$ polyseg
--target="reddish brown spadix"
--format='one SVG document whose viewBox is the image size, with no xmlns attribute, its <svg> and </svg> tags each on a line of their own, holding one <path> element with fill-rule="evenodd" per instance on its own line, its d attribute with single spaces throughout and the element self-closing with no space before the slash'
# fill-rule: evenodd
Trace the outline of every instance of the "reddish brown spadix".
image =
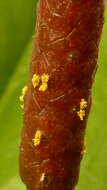
<svg viewBox="0 0 107 190">
<path fill-rule="evenodd" d="M 97 67 L 98 49 L 103 23 L 103 13 L 104 9 L 103 0 L 39 0 L 38 4 L 37 15 L 36 31 L 33 44 L 33 50 L 30 68 L 30 78 L 28 88 L 23 94 L 22 101 L 24 97 L 24 125 L 22 133 L 22 137 L 20 151 L 20 174 L 23 182 L 25 183 L 28 190 L 73 190 L 78 180 L 81 160 L 84 152 L 84 137 L 87 120 L 91 105 L 91 90 Z"/>
</svg>

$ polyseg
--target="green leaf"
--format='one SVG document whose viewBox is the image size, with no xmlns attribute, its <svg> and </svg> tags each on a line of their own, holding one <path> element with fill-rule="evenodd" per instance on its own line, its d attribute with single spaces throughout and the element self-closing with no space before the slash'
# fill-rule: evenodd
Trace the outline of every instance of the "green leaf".
<svg viewBox="0 0 107 190">
<path fill-rule="evenodd" d="M 8 48 L 4 46 L 3 56 L 2 53 L 0 59 L 4 60 L 5 65 L 1 64 L 0 66 L 0 70 L 2 70 L 2 76 L 5 76 L 6 78 L 2 84 L 4 84 L 4 87 L 2 87 L 2 97 L 0 101 L 0 157 L 0 190 L 25 190 L 25 187 L 21 181 L 19 176 L 18 161 L 19 148 L 20 138 L 20 134 L 22 126 L 22 112 L 20 108 L 19 95 L 20 97 L 22 87 L 27 83 L 28 77 L 28 71 L 31 53 L 32 47 L 29 39 L 31 38 L 32 34 L 29 28 L 29 35 L 26 34 L 27 27 L 26 30 L 23 29 L 23 36 L 26 35 L 26 41 L 25 43 L 22 38 L 23 44 L 18 45 L 17 52 L 13 47 L 15 58 L 13 59 L 11 53 L 11 59 L 9 55 L 11 51 L 9 48 L 9 44 L 7 42 Z M 76 190 L 106 190 L 107 188 L 106 180 L 107 176 L 107 163 L 106 159 L 107 155 L 107 143 L 106 139 L 107 129 L 106 125 L 107 121 L 106 107 L 107 103 L 107 70 L 106 72 L 107 64 L 106 66 L 107 60 L 106 52 L 107 46 L 107 36 L 106 38 L 107 30 L 107 22 L 104 27 L 104 30 L 102 38 L 102 42 L 100 48 L 100 57 L 99 59 L 100 67 L 97 73 L 96 81 L 94 85 L 93 96 L 93 105 L 86 133 L 87 152 L 82 162 L 80 178 L 79 183 Z M 26 9 L 24 5 L 25 0 L 19 2 L 10 0 L 3 2 L 5 1 L 1 0 L 0 5 L 7 5 L 7 1 L 12 6 L 15 13 L 17 12 L 16 26 L 19 23 L 17 19 L 19 15 L 21 23 L 24 18 L 27 21 L 23 12 L 18 14 L 18 8 L 20 10 L 23 3 L 23 9 L 30 10 L 31 6 L 33 13 L 34 8 L 31 0 L 26 2 L 27 6 L 29 5 L 29 9 Z M 10 29 L 10 33 L 6 34 L 2 31 L 3 35 L 9 40 L 10 36 L 14 35 L 14 30 Z M 14 37 L 14 44 L 17 44 L 18 37 Z M 32 15 L 29 21 L 30 25 L 34 20 Z M 9 15 L 6 15 L 5 22 L 11 23 L 10 21 L 6 21 Z M 10 59 L 10 66 L 8 63 L 6 56 Z M 27 19 L 30 13 L 26 12 Z M 25 27 L 22 23 L 21 27 Z M 106 15 L 106 21 L 107 19 L 107 13 Z M 16 54 L 18 55 L 16 60 Z M 10 70 L 9 74 L 8 72 L 9 68 Z M 5 12 L 1 14 L 6 14 Z M 11 35 L 11 30 L 13 31 Z M 19 52 L 20 50 L 20 54 L 17 54 Z M 15 8 L 16 5 L 17 9 L 13 8 Z"/>
<path fill-rule="evenodd" d="M 16 65 L 22 54 L 24 48 L 28 42 L 32 35 L 34 30 L 34 26 L 35 8 L 36 0 L 0 0 L 0 95 L 2 95 L 3 91 L 8 83 L 9 78 L 12 73 L 14 72 Z"/>
</svg>

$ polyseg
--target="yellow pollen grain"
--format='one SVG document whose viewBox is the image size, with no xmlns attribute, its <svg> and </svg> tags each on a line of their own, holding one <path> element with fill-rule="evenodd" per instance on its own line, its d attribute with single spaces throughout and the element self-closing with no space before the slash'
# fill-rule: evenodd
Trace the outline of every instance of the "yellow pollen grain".
<svg viewBox="0 0 107 190">
<path fill-rule="evenodd" d="M 22 96 L 20 96 L 19 99 L 22 103 L 24 101 L 24 97 Z"/>
<path fill-rule="evenodd" d="M 24 105 L 20 105 L 21 109 L 24 109 Z"/>
<path fill-rule="evenodd" d="M 83 120 L 83 119 L 85 116 L 85 110 L 87 107 L 87 101 L 83 98 L 82 97 L 80 104 L 80 109 L 77 113 L 77 114 L 79 117 L 82 122 Z"/>
<path fill-rule="evenodd" d="M 28 86 L 24 86 L 26 87 L 23 87 L 22 92 L 22 94 L 19 98 L 19 99 L 22 103 L 24 101 L 24 97 L 28 89 Z"/>
<path fill-rule="evenodd" d="M 77 112 L 77 113 L 80 118 L 80 120 L 83 120 L 83 118 L 85 115 L 85 110 L 81 110 Z"/>
<path fill-rule="evenodd" d="M 48 87 L 47 83 L 43 83 L 39 88 L 39 91 L 45 92 L 46 91 Z"/>
<path fill-rule="evenodd" d="M 34 140 L 33 138 L 34 146 L 38 146 L 39 145 L 41 141 L 42 133 L 40 130 L 38 130 L 35 135 Z"/>
<path fill-rule="evenodd" d="M 35 88 L 39 85 L 40 81 L 40 76 L 36 74 L 34 74 L 32 78 L 32 83 L 34 88 Z"/>
<path fill-rule="evenodd" d="M 39 88 L 39 91 L 45 92 L 46 91 L 48 87 L 49 75 L 44 73 L 41 77 L 42 83 Z"/>
<path fill-rule="evenodd" d="M 85 109 L 87 106 L 87 101 L 85 99 L 81 99 L 80 105 L 80 109 Z"/>
<path fill-rule="evenodd" d="M 25 95 L 28 89 L 28 86 L 25 86 L 22 90 L 22 94 Z"/>
<path fill-rule="evenodd" d="M 41 77 L 42 83 L 48 83 L 49 79 L 49 75 L 44 73 Z"/>
</svg>

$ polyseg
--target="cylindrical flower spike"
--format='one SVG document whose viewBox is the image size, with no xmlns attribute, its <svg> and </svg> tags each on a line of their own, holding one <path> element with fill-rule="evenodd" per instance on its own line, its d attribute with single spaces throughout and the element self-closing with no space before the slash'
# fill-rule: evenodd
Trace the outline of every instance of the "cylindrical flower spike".
<svg viewBox="0 0 107 190">
<path fill-rule="evenodd" d="M 91 91 L 92 85 L 97 68 L 98 48 L 103 25 L 103 20 L 104 4 L 103 0 L 39 0 L 38 5 L 36 30 L 36 34 L 34 40 L 32 59 L 30 67 L 30 80 L 27 91 L 24 98 L 24 125 L 22 133 L 22 139 L 20 149 L 20 175 L 28 190 L 73 190 L 78 180 L 80 165 L 84 150 L 84 137 L 87 120 L 91 105 Z"/>
</svg>

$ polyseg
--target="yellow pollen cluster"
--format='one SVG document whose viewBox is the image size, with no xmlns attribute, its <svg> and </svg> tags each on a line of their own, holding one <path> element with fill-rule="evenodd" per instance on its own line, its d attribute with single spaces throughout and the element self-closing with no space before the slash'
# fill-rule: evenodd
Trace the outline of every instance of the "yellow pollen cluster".
<svg viewBox="0 0 107 190">
<path fill-rule="evenodd" d="M 24 97 L 28 89 L 28 86 L 25 86 L 22 90 L 22 94 L 19 99 L 21 99 L 19 100 L 23 102 L 24 101 Z"/>
<path fill-rule="evenodd" d="M 38 146 L 39 145 L 41 141 L 42 133 L 40 130 L 38 130 L 35 135 L 34 140 L 33 138 L 34 146 Z"/>
<path fill-rule="evenodd" d="M 41 91 L 45 92 L 46 91 L 48 87 L 47 83 L 43 83 L 39 88 L 39 91 Z"/>
<path fill-rule="evenodd" d="M 49 75 L 47 74 L 43 74 L 41 77 L 42 83 L 47 83 L 49 80 Z"/>
<path fill-rule="evenodd" d="M 41 91 L 45 92 L 47 90 L 48 86 L 48 84 L 47 84 L 49 80 L 49 75 L 47 74 L 43 74 L 41 77 L 42 83 L 39 89 L 39 91 Z"/>
<path fill-rule="evenodd" d="M 28 86 L 25 86 L 22 90 L 22 94 L 19 98 L 22 103 L 24 101 L 24 97 L 28 89 Z M 24 105 L 19 106 L 23 109 L 24 107 Z"/>
<path fill-rule="evenodd" d="M 87 106 L 87 101 L 85 99 L 81 99 L 80 105 L 80 109 L 77 113 L 77 114 L 80 118 L 80 120 L 83 120 L 83 118 L 85 115 L 85 110 Z"/>
<path fill-rule="evenodd" d="M 39 92 L 40 91 L 46 92 L 44 91 L 46 91 L 48 87 L 49 75 L 44 73 L 42 76 L 40 76 L 36 74 L 33 75 L 32 82 L 34 88 L 36 88 L 38 85 L 39 87 Z M 39 86 L 40 80 L 41 81 L 41 85 Z"/>
<path fill-rule="evenodd" d="M 80 105 L 80 109 L 85 109 L 87 106 L 87 101 L 85 99 L 81 99 Z"/>
<path fill-rule="evenodd" d="M 36 74 L 34 74 L 32 80 L 33 87 L 36 88 L 39 84 L 40 80 L 40 76 Z"/>
</svg>

